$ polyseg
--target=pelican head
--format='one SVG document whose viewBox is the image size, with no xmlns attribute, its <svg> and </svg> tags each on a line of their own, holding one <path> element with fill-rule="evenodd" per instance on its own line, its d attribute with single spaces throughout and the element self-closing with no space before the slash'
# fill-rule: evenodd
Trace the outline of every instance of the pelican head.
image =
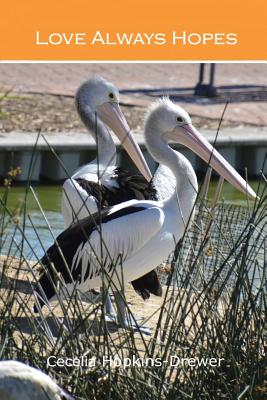
<svg viewBox="0 0 267 400">
<path fill-rule="evenodd" d="M 146 138 L 148 145 L 155 148 L 155 142 L 161 142 L 161 148 L 163 142 L 167 143 L 172 141 L 183 145 L 190 149 L 206 162 L 220 175 L 236 188 L 252 198 L 257 198 L 256 194 L 253 190 L 247 183 L 238 173 L 222 156 L 198 131 L 192 124 L 190 117 L 187 112 L 180 107 L 171 102 L 168 98 L 163 98 L 163 99 L 154 103 L 151 107 L 146 119 L 146 125 L 149 129 L 146 129 Z M 158 132 L 158 138 L 153 137 L 153 133 Z M 156 145 L 159 149 L 160 146 Z"/>
<path fill-rule="evenodd" d="M 50 377 L 39 370 L 17 361 L 12 360 L 0 361 L 0 400 L 48 400 L 46 399 L 54 400 L 75 400 L 72 396 L 59 387 Z"/>
<path fill-rule="evenodd" d="M 112 83 L 107 81 L 101 77 L 95 77 L 88 80 L 81 84 L 76 93 L 75 99 L 77 108 L 81 105 L 85 104 L 90 107 L 92 111 L 97 112 L 97 108 L 101 105 L 106 103 L 113 102 L 118 104 L 120 99 L 119 98 L 119 91 Z"/>
<path fill-rule="evenodd" d="M 75 98 L 76 107 L 79 114 L 85 125 L 89 127 L 92 133 L 95 134 L 95 121 L 98 116 L 116 135 L 125 149 L 147 181 L 151 181 L 151 173 L 142 153 L 132 134 L 125 118 L 119 106 L 119 93 L 117 88 L 111 83 L 100 77 L 95 77 L 84 82 L 77 91 Z"/>
</svg>

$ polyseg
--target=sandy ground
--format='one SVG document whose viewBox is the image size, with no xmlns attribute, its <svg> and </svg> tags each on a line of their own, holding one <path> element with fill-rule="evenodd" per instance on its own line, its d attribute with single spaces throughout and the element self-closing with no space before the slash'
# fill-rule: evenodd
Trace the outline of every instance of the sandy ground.
<svg viewBox="0 0 267 400">
<path fill-rule="evenodd" d="M 2 307 L 7 298 L 10 298 L 14 292 L 14 284 L 16 284 L 15 295 L 11 311 L 13 315 L 18 317 L 17 323 L 20 334 L 17 332 L 18 337 L 22 334 L 25 338 L 32 333 L 29 318 L 33 319 L 37 318 L 31 312 L 34 302 L 34 298 L 32 293 L 32 289 L 36 278 L 32 277 L 31 268 L 34 267 L 35 275 L 37 278 L 39 266 L 33 261 L 29 261 L 22 263 L 20 268 L 19 259 L 12 257 L 0 256 L 0 307 Z M 125 294 L 128 306 L 135 317 L 143 316 L 145 320 L 139 323 L 149 327 L 153 332 L 155 330 L 161 310 L 167 287 L 163 285 L 163 293 L 162 297 L 158 297 L 151 295 L 150 299 L 145 301 L 135 292 L 129 283 L 126 287 Z M 189 308 L 195 301 L 195 296 L 191 293 L 189 297 L 184 291 L 176 289 L 168 290 L 167 299 L 165 303 L 165 311 L 178 297 L 183 304 L 188 303 Z M 112 339 L 116 339 L 122 330 L 117 327 L 115 323 L 108 323 Z M 90 314 L 94 307 L 82 296 L 82 304 L 83 312 Z M 59 318 L 63 316 L 61 307 L 56 302 L 52 302 L 53 315 Z M 189 312 L 186 323 L 189 327 L 193 317 L 197 312 L 198 307 L 196 303 L 192 308 L 192 312 Z M 218 314 L 223 313 L 223 303 L 218 306 Z M 48 309 L 44 307 L 44 315 L 51 316 Z M 51 329 L 56 336 L 55 324 L 52 322 Z M 165 267 L 161 269 L 161 273 L 166 275 L 168 270 Z M 199 318 L 198 324 L 201 325 L 201 319 Z M 162 323 L 162 327 L 165 320 L 164 316 Z M 146 335 L 148 341 L 150 336 Z M 93 334 L 97 333 L 94 330 Z M 140 334 L 136 333 L 137 337 Z"/>
<path fill-rule="evenodd" d="M 34 302 L 34 298 L 32 292 L 32 284 L 34 285 L 35 279 L 32 275 L 29 267 L 34 267 L 35 275 L 37 277 L 39 268 L 34 261 L 29 261 L 25 262 L 19 267 L 20 264 L 19 259 L 12 257 L 0 256 L 0 275 L 1 279 L 0 296 L 0 308 L 2 302 L 2 308 L 7 294 L 10 298 L 11 294 L 7 290 L 12 288 L 11 292 L 13 293 L 14 284 L 16 284 L 16 294 L 14 303 L 12 307 L 12 313 L 17 314 L 18 310 L 27 305 L 28 310 L 24 311 L 23 313 L 19 312 L 20 316 L 19 328 L 26 334 L 30 334 L 28 323 L 27 321 L 29 316 L 34 318 L 31 312 Z M 145 301 L 134 291 L 131 285 L 127 285 L 125 293 L 128 305 L 135 316 L 141 316 L 145 318 L 145 324 L 154 329 L 157 322 L 160 310 L 166 290 L 166 286 L 164 288 L 162 297 L 151 296 L 149 300 Z M 62 311 L 56 302 L 52 302 L 53 314 L 58 317 L 62 317 Z M 92 310 L 91 306 L 84 296 L 82 299 L 82 304 L 84 311 L 90 313 Z M 117 331 L 115 324 L 110 324 L 112 333 Z M 44 315 L 48 315 L 49 313 L 47 309 L 44 309 Z M 98 300 L 96 304 L 100 304 Z"/>
</svg>

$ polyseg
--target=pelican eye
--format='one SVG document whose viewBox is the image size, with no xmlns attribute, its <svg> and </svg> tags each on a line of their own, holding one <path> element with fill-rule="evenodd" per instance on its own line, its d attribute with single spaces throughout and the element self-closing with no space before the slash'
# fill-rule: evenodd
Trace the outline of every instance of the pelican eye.
<svg viewBox="0 0 267 400">
<path fill-rule="evenodd" d="M 111 91 L 109 94 L 109 98 L 113 100 L 114 99 L 114 95 Z"/>
<path fill-rule="evenodd" d="M 179 116 L 177 118 L 178 123 L 179 122 L 183 122 L 183 118 Z"/>
</svg>

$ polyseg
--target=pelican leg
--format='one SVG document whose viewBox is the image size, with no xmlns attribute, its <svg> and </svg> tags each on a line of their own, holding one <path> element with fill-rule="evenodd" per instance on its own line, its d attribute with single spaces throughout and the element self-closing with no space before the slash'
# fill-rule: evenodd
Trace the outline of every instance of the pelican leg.
<svg viewBox="0 0 267 400">
<path fill-rule="evenodd" d="M 117 308 L 117 313 L 118 323 L 121 327 L 135 331 L 140 331 L 144 334 L 151 335 L 151 331 L 150 328 L 144 325 L 138 325 L 135 318 L 133 318 L 131 314 L 126 313 L 126 302 L 124 294 L 124 291 L 115 292 L 114 290 L 114 295 L 115 301 Z"/>
<path fill-rule="evenodd" d="M 105 302 L 104 306 L 105 308 L 105 320 L 108 322 L 116 322 L 117 319 L 116 314 L 113 307 L 111 297 L 108 291 L 109 290 L 107 290 Z M 104 294 L 105 296 L 105 293 Z"/>
<path fill-rule="evenodd" d="M 115 314 L 111 299 L 110 295 L 111 294 L 107 293 L 105 303 L 105 310 L 107 314 Z"/>
</svg>

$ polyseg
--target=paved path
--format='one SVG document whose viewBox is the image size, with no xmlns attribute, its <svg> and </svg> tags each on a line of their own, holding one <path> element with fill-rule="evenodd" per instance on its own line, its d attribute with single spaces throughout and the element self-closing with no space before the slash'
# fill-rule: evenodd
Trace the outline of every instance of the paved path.
<svg viewBox="0 0 267 400">
<path fill-rule="evenodd" d="M 133 105 L 146 106 L 161 94 L 170 94 L 177 103 L 183 106 L 192 114 L 206 116 L 210 118 L 220 118 L 225 102 L 230 99 L 230 103 L 225 116 L 225 120 L 238 122 L 244 124 L 267 125 L 267 64 L 254 64 L 250 63 L 232 64 L 217 64 L 216 77 L 215 83 L 219 88 L 218 92 L 219 96 L 215 99 L 197 98 L 193 95 L 193 90 L 198 78 L 198 64 L 188 63 L 177 64 L 147 63 L 142 64 L 112 63 L 98 63 L 58 64 L 54 63 L 34 64 L 0 64 L 0 87 L 12 88 L 16 91 L 45 93 L 67 95 L 73 95 L 78 85 L 85 79 L 95 74 L 100 75 L 114 82 L 122 92 L 122 102 Z"/>
</svg>

